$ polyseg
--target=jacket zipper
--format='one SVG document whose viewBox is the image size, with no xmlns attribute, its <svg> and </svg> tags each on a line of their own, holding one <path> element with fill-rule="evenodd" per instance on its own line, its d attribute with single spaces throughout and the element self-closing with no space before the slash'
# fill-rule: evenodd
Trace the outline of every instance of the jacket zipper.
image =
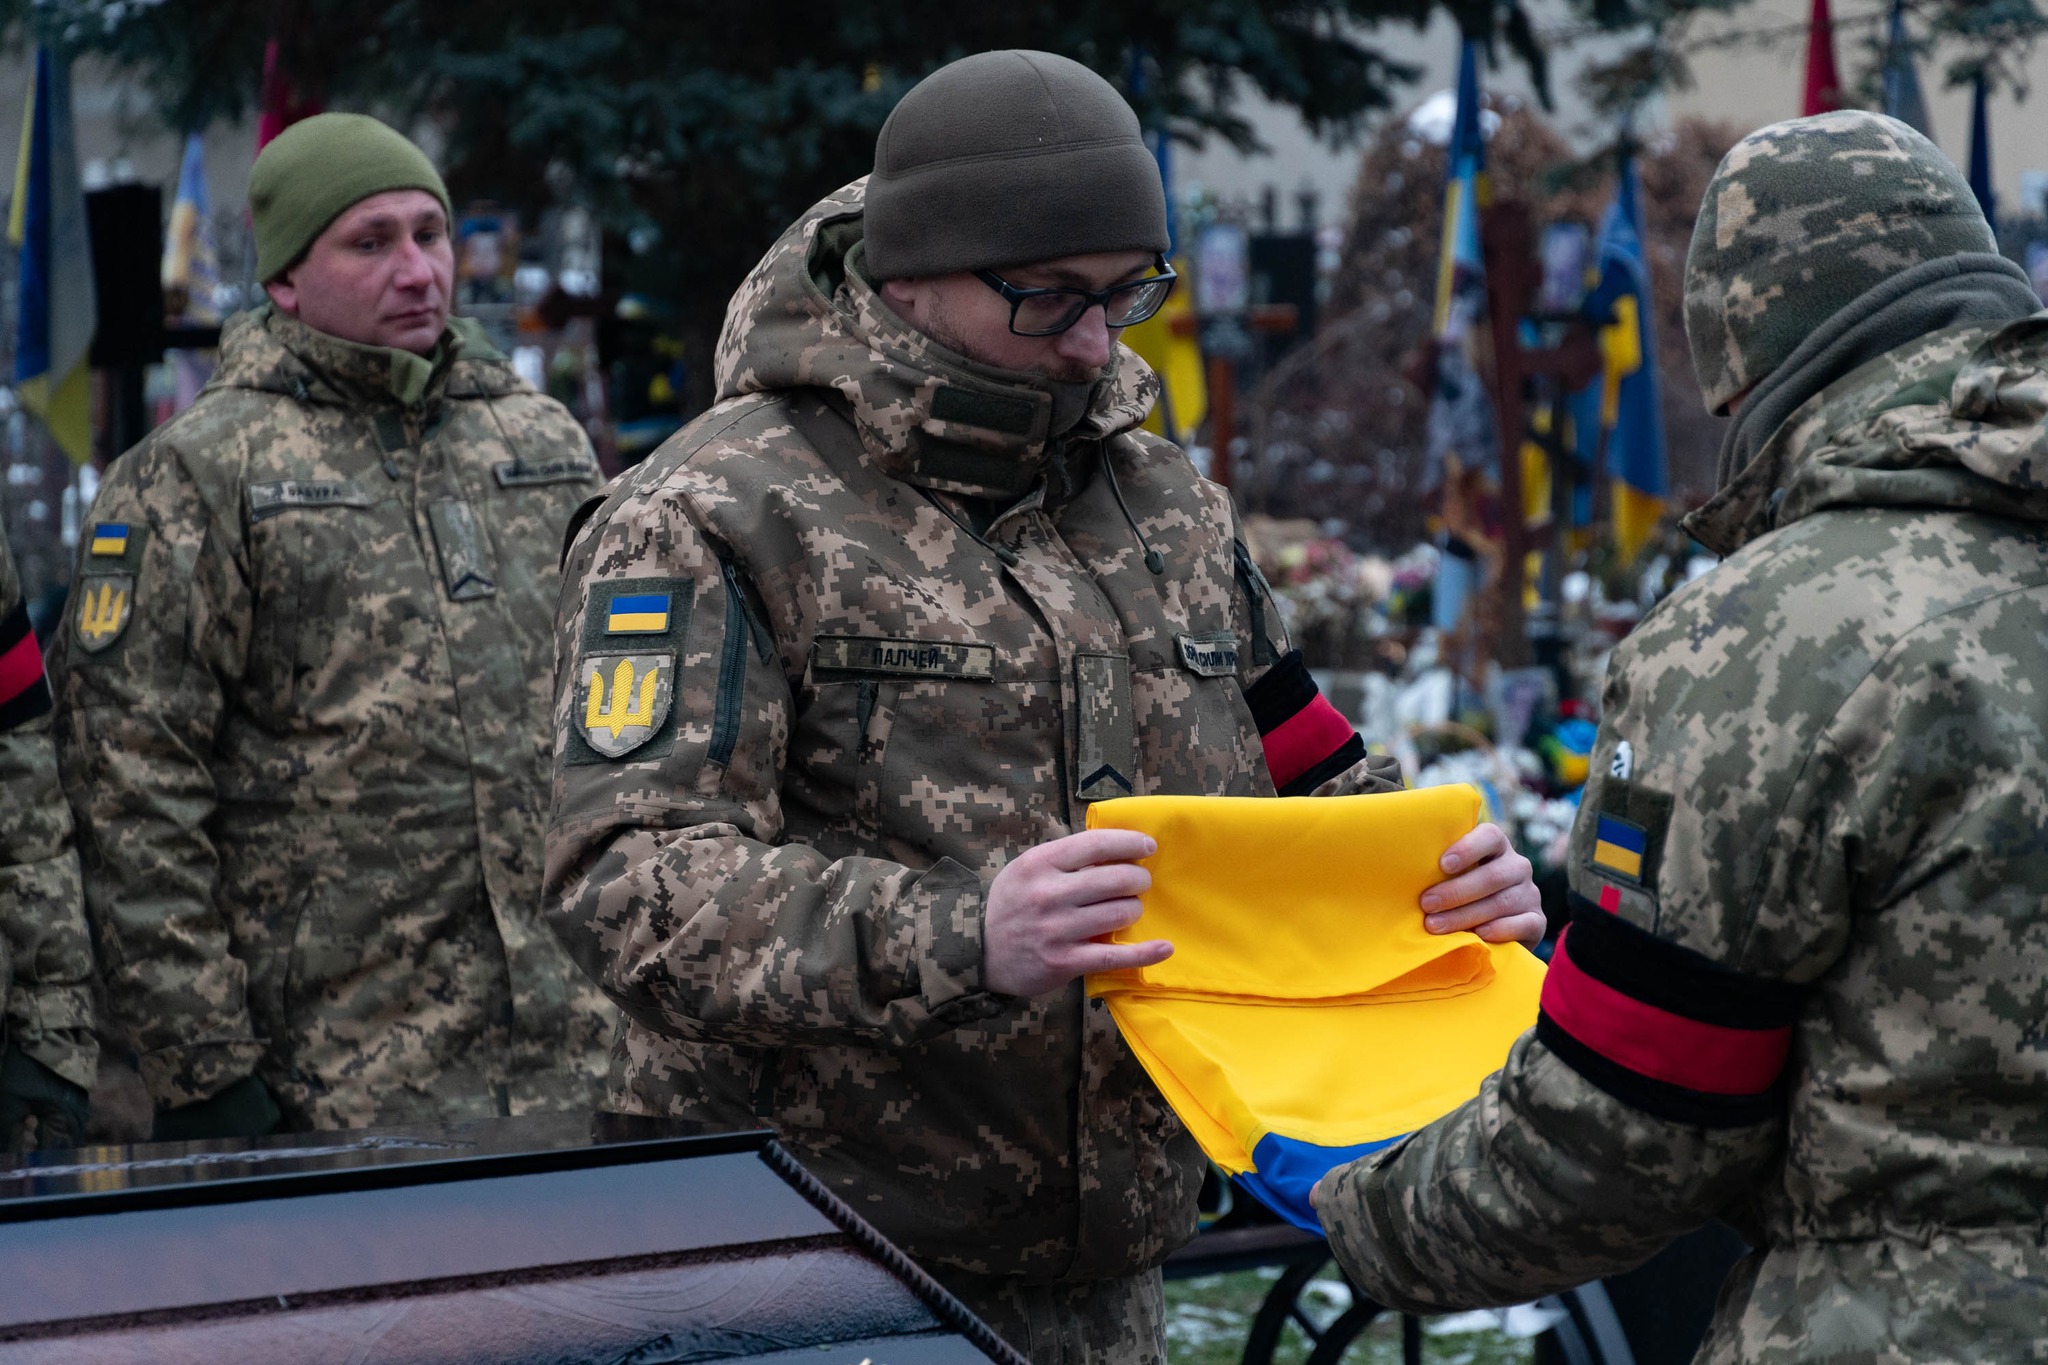
<svg viewBox="0 0 2048 1365">
<path fill-rule="evenodd" d="M 710 762 L 723 766 L 729 763 L 737 741 L 748 638 L 754 633 L 751 618 L 735 568 L 730 562 L 721 560 L 721 572 L 727 595 L 726 629 L 708 758 Z"/>
</svg>

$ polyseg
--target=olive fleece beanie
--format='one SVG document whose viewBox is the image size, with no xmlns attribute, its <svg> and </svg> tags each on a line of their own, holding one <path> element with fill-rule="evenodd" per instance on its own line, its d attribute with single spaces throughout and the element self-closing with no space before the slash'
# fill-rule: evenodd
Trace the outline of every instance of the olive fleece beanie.
<svg viewBox="0 0 2048 1365">
<path fill-rule="evenodd" d="M 1705 191 L 1685 266 L 1684 311 L 1693 364 L 1709 409 L 1716 412 L 1773 371 L 1842 308 L 1878 286 L 1923 263 L 1965 253 L 1996 254 L 1994 237 L 1964 176 L 1928 139 L 1904 123 L 1880 114 L 1849 110 L 1783 121 L 1749 134 L 1726 154 Z"/>
<path fill-rule="evenodd" d="M 882 128 L 865 197 L 866 262 L 874 281 L 1019 266 L 1080 254 L 1134 250 L 1164 252 L 1169 245 L 1164 187 L 1133 110 L 1107 81 L 1078 62 L 1042 51 L 1006 50 L 969 55 L 933 73 L 904 95 Z"/>
<path fill-rule="evenodd" d="M 361 114 L 325 113 L 292 124 L 265 146 L 252 167 L 248 193 L 257 251 L 257 277 L 266 284 L 294 265 L 334 218 L 361 200 L 390 190 L 417 189 L 433 195 L 453 220 L 448 193 L 437 171 L 416 144 L 377 119 Z"/>
</svg>

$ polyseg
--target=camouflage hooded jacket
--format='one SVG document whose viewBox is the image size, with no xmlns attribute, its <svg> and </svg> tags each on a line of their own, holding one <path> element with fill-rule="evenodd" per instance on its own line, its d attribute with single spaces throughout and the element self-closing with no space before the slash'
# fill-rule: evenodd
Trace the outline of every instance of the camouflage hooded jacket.
<svg viewBox="0 0 2048 1365">
<path fill-rule="evenodd" d="M 90 980 L 93 967 L 69 812 L 59 783 L 49 715 L 53 699 L 4 532 L 0 528 L 0 989 L 4 989 L 6 1042 L 78 1086 L 92 1087 L 98 1052 L 93 1026 Z"/>
<path fill-rule="evenodd" d="M 1659 606 L 1614 653 L 1593 770 L 1571 846 L 1575 915 L 1551 965 L 1540 1022 L 1474 1102 L 1384 1156 L 1344 1168 L 1321 1203 L 1338 1254 L 1363 1289 L 1389 1303 L 1427 1307 L 1521 1300 L 1640 1262 L 1670 1237 L 1717 1215 L 1758 1248 L 1733 1272 L 1702 1359 L 1716 1362 L 2034 1360 L 2048 1356 L 2048 314 L 1996 327 L 1949 327 L 1875 358 L 1807 400 L 1688 529 L 1727 561 Z"/>
<path fill-rule="evenodd" d="M 1238 545 L 1226 494 L 1198 478 L 1177 448 L 1137 431 L 1156 381 L 1124 351 L 1064 439 L 1047 439 L 1053 396 L 1023 376 L 971 366 L 898 320 L 848 261 L 861 233 L 859 183 L 819 203 L 773 247 L 733 300 L 718 358 L 722 402 L 616 485 L 568 554 L 559 655 L 559 742 L 547 878 L 555 928 L 629 1016 L 614 1098 L 627 1109 L 735 1122 L 772 1121 L 809 1167 L 911 1253 L 973 1272 L 1046 1279 L 1118 1277 L 1149 1267 L 1192 1233 L 1201 1157 L 1100 1008 L 1086 1007 L 1079 983 L 1041 1001 L 995 996 L 982 986 L 982 909 L 986 882 L 1017 852 L 1081 828 L 1087 801 L 1134 792 L 1270 794 L 1275 786 L 1259 739 L 1284 677 L 1308 686 L 1295 655 L 1279 665 L 1278 618 Z M 1373 787 L 1355 737 L 1318 772 L 1283 766 L 1283 785 Z"/>
<path fill-rule="evenodd" d="M 60 747 L 66 786 L 79 822 L 87 896 L 116 1013 L 134 1034 L 147 1087 L 159 1107 L 194 1102 L 255 1071 L 274 1092 L 291 1127 L 320 1129 L 594 1104 L 616 1016 L 564 956 L 540 919 L 540 845 L 545 812 L 552 627 L 561 529 L 597 477 L 586 440 L 567 412 L 523 384 L 470 325 L 457 320 L 433 370 L 324 335 L 266 307 L 228 324 L 218 372 L 194 405 L 111 466 L 86 528 L 63 647 Z"/>
</svg>

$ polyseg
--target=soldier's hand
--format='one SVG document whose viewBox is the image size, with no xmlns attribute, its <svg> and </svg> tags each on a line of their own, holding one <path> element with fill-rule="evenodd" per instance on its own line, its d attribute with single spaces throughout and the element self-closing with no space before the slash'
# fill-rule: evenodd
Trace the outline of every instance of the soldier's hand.
<svg viewBox="0 0 2048 1365">
<path fill-rule="evenodd" d="M 1540 941 L 1547 927 L 1530 860 L 1515 851 L 1503 830 L 1490 823 L 1481 825 L 1448 848 L 1439 862 L 1448 879 L 1424 892 L 1420 901 L 1428 931 L 1437 934 L 1468 930 L 1489 942 L 1520 941 L 1528 945 Z"/>
<path fill-rule="evenodd" d="M 88 1115 L 88 1092 L 32 1058 L 17 1047 L 9 1046 L 0 1057 L 0 1140 L 9 1149 L 17 1151 L 73 1147 L 81 1142 Z"/>
<path fill-rule="evenodd" d="M 1134 831 L 1107 829 L 1075 834 L 1041 844 L 1022 853 L 997 874 L 987 893 L 984 927 L 984 983 L 991 992 L 1032 998 L 1053 992 L 1085 973 L 1149 966 L 1165 959 L 1174 949 L 1163 939 L 1128 945 L 1097 942 L 1100 937 L 1137 921 L 1142 910 L 1138 898 L 1151 884 L 1150 873 L 1134 862 L 1157 851 L 1151 837 Z"/>
<path fill-rule="evenodd" d="M 157 1112 L 150 1138 L 151 1142 L 251 1139 L 274 1133 L 283 1115 L 262 1079 L 252 1075 L 232 1083 L 208 1099 Z"/>
</svg>

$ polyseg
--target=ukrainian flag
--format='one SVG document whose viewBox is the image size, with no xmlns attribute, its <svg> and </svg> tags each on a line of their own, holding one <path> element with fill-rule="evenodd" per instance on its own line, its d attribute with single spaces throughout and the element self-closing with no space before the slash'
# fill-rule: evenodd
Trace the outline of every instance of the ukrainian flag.
<svg viewBox="0 0 2048 1365">
<path fill-rule="evenodd" d="M 1605 213 L 1599 237 L 1599 280 L 1585 303 L 1586 312 L 1599 323 L 1598 340 L 1603 362 L 1602 376 L 1572 398 L 1573 419 L 1582 463 L 1611 471 L 1613 532 L 1624 563 L 1633 559 L 1662 521 L 1668 485 L 1665 439 L 1659 390 L 1654 313 L 1640 230 L 1642 220 L 1634 159 L 1623 154 L 1615 199 Z"/>
<path fill-rule="evenodd" d="M 1640 880 L 1646 843 L 1645 831 L 1631 822 L 1603 814 L 1598 817 L 1595 846 L 1592 861 L 1596 867 L 1633 880 Z"/>
<path fill-rule="evenodd" d="M 670 597 L 667 593 L 624 595 L 613 598 L 609 607 L 606 629 L 608 634 L 643 634 L 664 632 L 668 629 Z"/>
<path fill-rule="evenodd" d="M 1320 1231 L 1308 1193 L 1327 1171 L 1391 1144 L 1470 1099 L 1536 1017 L 1545 968 L 1519 944 L 1487 944 L 1472 934 L 1429 935 L 1417 899 L 1441 878 L 1439 853 L 1479 823 L 1480 792 L 1460 784 L 1381 795 L 1325 798 L 1135 797 L 1096 802 L 1088 808 L 1088 827 L 1142 830 L 1158 841 L 1140 920 L 1110 936 L 1115 943 L 1168 938 L 1176 952 L 1158 966 L 1089 975 L 1088 992 L 1103 1000 L 1135 1055 L 1209 1157 L 1245 1189 L 1298 1227 Z M 1277 920 L 1265 907 L 1288 907 Z"/>
<path fill-rule="evenodd" d="M 88 551 L 91 555 L 103 557 L 120 557 L 126 554 L 130 529 L 126 523 L 96 523 Z"/>
<path fill-rule="evenodd" d="M 178 315 L 190 324 L 215 323 L 221 320 L 213 299 L 219 283 L 218 259 L 212 232 L 210 203 L 203 165 L 203 139 L 195 132 L 187 135 L 176 196 L 170 216 L 160 274 L 165 291 L 182 295 L 185 301 Z"/>
<path fill-rule="evenodd" d="M 83 466 L 92 456 L 88 355 L 96 323 L 96 300 L 89 235 L 76 159 L 71 108 L 69 68 L 41 46 L 28 92 L 7 232 L 9 243 L 19 251 L 19 316 L 15 377 L 22 406 L 44 422 L 73 464 Z"/>
</svg>

